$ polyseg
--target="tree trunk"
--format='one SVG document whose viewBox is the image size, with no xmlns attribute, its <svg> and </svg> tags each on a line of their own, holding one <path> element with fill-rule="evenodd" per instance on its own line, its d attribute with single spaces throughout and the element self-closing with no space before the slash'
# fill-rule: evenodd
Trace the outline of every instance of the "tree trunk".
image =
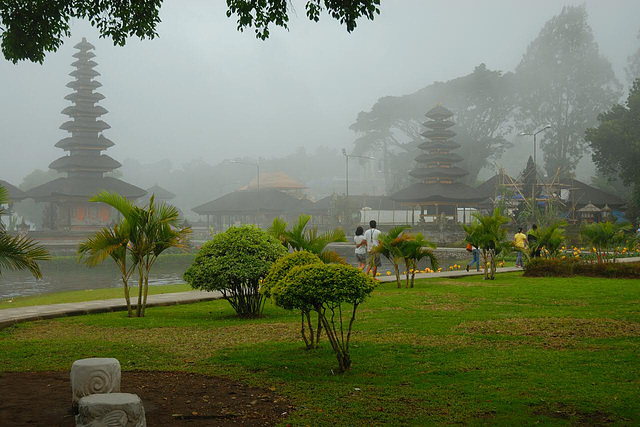
<svg viewBox="0 0 640 427">
<path fill-rule="evenodd" d="M 142 266 L 139 266 L 138 288 L 138 299 L 136 309 L 136 317 L 141 317 L 142 300 L 143 288 L 143 273 Z"/>
<path fill-rule="evenodd" d="M 128 284 L 128 280 L 125 278 L 123 278 L 123 282 L 125 299 L 127 307 L 128 316 L 129 318 L 133 317 L 131 302 L 130 297 L 130 290 Z"/>
</svg>

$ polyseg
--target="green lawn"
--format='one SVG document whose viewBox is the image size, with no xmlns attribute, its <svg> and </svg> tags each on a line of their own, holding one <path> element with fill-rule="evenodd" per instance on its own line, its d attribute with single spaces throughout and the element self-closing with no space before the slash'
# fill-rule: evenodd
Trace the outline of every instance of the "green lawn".
<svg viewBox="0 0 640 427">
<path fill-rule="evenodd" d="M 0 309 L 14 308 L 38 305 L 78 302 L 106 299 L 123 298 L 124 301 L 124 293 L 122 288 L 91 289 L 76 291 L 61 292 L 0 300 Z M 188 291 L 192 290 L 191 286 L 187 284 L 177 284 L 175 285 L 149 286 L 149 295 Z M 132 298 L 137 297 L 138 286 L 131 288 L 131 294 Z"/>
<path fill-rule="evenodd" d="M 498 275 L 495 281 L 483 282 L 481 277 L 420 280 L 414 289 L 396 289 L 393 283 L 381 285 L 360 309 L 352 344 L 353 367 L 350 373 L 334 376 L 331 371 L 337 363 L 326 341 L 320 350 L 305 351 L 298 335 L 298 315 L 267 305 L 265 317 L 258 320 L 237 320 L 225 300 L 149 309 L 145 319 L 128 319 L 124 311 L 20 324 L 0 332 L 0 371 L 45 370 L 68 370 L 74 359 L 97 356 L 118 358 L 125 370 L 179 370 L 226 376 L 254 385 L 268 387 L 287 397 L 298 408 L 286 421 L 293 425 L 342 425 L 459 423 L 520 425 L 540 422 L 556 424 L 602 424 L 610 422 L 625 425 L 640 423 L 640 406 L 636 404 L 640 391 L 640 286 L 638 281 L 585 278 L 555 279 L 524 278 L 517 273 Z"/>
</svg>

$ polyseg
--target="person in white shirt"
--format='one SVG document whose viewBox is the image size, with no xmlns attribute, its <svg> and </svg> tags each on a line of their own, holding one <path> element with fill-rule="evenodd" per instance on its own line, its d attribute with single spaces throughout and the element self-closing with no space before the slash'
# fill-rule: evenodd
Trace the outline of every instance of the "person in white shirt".
<svg viewBox="0 0 640 427">
<path fill-rule="evenodd" d="M 359 269 L 363 271 L 365 270 L 367 259 L 367 242 L 363 235 L 364 231 L 362 227 L 358 226 L 355 232 L 354 243 L 355 241 L 355 255 L 357 260 L 359 264 Z"/>
<path fill-rule="evenodd" d="M 376 276 L 377 270 L 381 265 L 381 257 L 379 253 L 374 253 L 373 250 L 375 247 L 379 245 L 379 237 L 381 232 L 376 228 L 377 224 L 375 220 L 371 220 L 369 224 L 370 228 L 364 233 L 364 237 L 367 243 L 368 259 L 368 265 L 367 274 L 372 271 L 374 279 Z"/>
</svg>

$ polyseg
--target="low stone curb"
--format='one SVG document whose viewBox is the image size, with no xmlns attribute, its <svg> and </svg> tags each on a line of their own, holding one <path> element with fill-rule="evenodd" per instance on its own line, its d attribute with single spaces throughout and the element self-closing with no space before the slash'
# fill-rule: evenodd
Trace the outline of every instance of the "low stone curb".
<svg viewBox="0 0 640 427">
<path fill-rule="evenodd" d="M 50 319 L 54 318 L 99 313 L 122 311 L 127 309 L 126 304 L 123 298 L 100 300 L 72 303 L 67 303 L 33 306 L 4 309 L 0 310 L 0 329 L 19 323 L 29 321 Z M 185 292 L 171 293 L 148 296 L 147 307 L 154 307 L 193 303 L 221 299 L 222 295 L 217 292 L 191 291 Z M 136 305 L 131 305 L 135 309 Z"/>
</svg>

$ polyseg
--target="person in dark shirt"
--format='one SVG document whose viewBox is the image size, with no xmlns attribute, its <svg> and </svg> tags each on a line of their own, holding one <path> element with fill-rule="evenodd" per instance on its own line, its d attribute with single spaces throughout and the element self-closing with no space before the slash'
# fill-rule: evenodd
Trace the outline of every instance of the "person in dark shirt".
<svg viewBox="0 0 640 427">
<path fill-rule="evenodd" d="M 540 255 L 540 248 L 537 247 L 537 236 L 536 236 L 538 228 L 536 224 L 532 224 L 532 229 L 528 232 L 527 239 L 529 246 L 531 249 L 531 254 L 530 252 L 531 257 L 539 257 Z"/>
</svg>

